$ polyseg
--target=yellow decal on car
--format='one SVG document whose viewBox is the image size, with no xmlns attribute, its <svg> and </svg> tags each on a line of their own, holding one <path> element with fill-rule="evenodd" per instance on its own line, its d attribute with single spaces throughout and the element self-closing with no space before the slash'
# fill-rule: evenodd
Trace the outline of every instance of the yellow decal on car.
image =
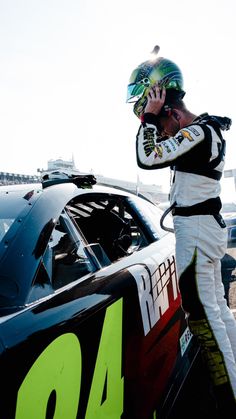
<svg viewBox="0 0 236 419">
<path fill-rule="evenodd" d="M 77 414 L 78 405 L 80 393 L 81 371 L 82 367 L 80 344 L 75 334 L 71 333 L 67 333 L 54 340 L 41 354 L 32 366 L 25 378 L 18 392 L 16 412 L 15 419 L 23 419 L 27 418 L 38 419 L 46 418 L 46 413 L 48 401 L 52 391 L 56 391 L 56 401 L 55 412 L 53 418 L 58 419 L 66 418 L 69 419 L 75 419 Z"/>
<path fill-rule="evenodd" d="M 46 419 L 48 400 L 54 392 L 55 396 L 55 411 L 52 419 L 76 419 L 77 415 L 80 396 L 82 363 L 82 359 L 80 343 L 77 337 L 74 333 L 67 333 L 60 336 L 48 345 L 36 360 L 28 372 L 19 389 L 17 399 L 15 419 L 23 419 L 27 418 L 40 419 Z M 123 412 L 123 404 L 124 382 L 122 375 L 122 322 L 123 300 L 121 298 L 106 309 L 106 312 L 103 325 L 92 382 L 89 394 L 85 419 L 120 419 Z M 106 394 L 105 401 L 103 395 Z"/>
</svg>

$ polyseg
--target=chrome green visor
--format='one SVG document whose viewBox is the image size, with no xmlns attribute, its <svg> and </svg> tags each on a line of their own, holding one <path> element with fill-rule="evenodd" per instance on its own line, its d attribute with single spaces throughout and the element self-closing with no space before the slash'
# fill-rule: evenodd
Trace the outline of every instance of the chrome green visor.
<svg viewBox="0 0 236 419">
<path fill-rule="evenodd" d="M 129 84 L 127 90 L 127 97 L 126 102 L 129 103 L 134 103 L 138 101 L 143 95 L 147 87 L 143 84 L 131 83 L 133 84 Z"/>
</svg>

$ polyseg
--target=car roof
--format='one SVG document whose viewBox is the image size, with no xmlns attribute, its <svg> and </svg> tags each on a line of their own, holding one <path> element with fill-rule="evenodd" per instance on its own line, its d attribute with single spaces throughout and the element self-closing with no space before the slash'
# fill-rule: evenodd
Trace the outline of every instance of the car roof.
<svg viewBox="0 0 236 419">
<path fill-rule="evenodd" d="M 134 196 L 135 194 L 125 189 L 109 186 L 99 184 L 95 184 L 91 189 L 81 187 L 75 188 L 76 195 L 98 192 L 110 193 L 120 195 L 130 196 Z M 0 193 L 12 193 L 14 192 L 20 194 L 30 192 L 28 191 L 42 192 L 44 189 L 41 183 L 34 183 L 32 184 L 24 184 L 4 185 L 0 185 Z M 62 184 L 58 183 L 58 184 L 48 186 L 46 190 L 52 191 L 52 190 L 56 191 L 57 190 L 59 194 L 64 190 L 67 183 Z"/>
<path fill-rule="evenodd" d="M 37 198 L 45 191 L 47 191 L 47 195 L 53 194 L 55 196 L 59 196 L 64 197 L 65 204 L 70 199 L 74 196 L 85 195 L 99 193 L 118 195 L 128 197 L 138 197 L 144 200 L 149 202 L 154 205 L 154 203 L 146 197 L 141 194 L 137 194 L 124 188 L 114 186 L 110 186 L 102 184 L 96 184 L 92 186 L 92 188 L 77 187 L 73 186 L 68 183 L 60 183 L 43 188 L 42 183 L 33 183 L 31 184 L 24 184 L 4 185 L 0 185 L 0 201 L 1 199 L 1 194 L 13 194 L 17 197 L 18 196 L 26 197 L 31 195 L 31 201 Z M 69 194 L 70 196 L 68 200 L 68 193 L 65 192 L 70 190 Z"/>
<path fill-rule="evenodd" d="M 39 238 L 43 235 L 49 233 L 54 227 L 64 207 L 74 198 L 80 197 L 88 200 L 90 195 L 103 194 L 106 198 L 110 195 L 115 196 L 131 197 L 135 199 L 139 198 L 131 192 L 107 186 L 95 184 L 90 187 L 77 187 L 74 182 L 58 182 L 46 187 L 41 183 L 0 186 L 0 218 L 9 218 L 7 214 L 11 213 L 10 218 L 12 217 L 12 225 L 6 232 L 3 240 L 0 241 L 0 258 L 1 262 L 0 283 L 0 305 L 7 300 L 9 305 L 14 304 L 21 305 L 25 302 L 26 293 L 39 260 L 36 251 Z M 24 287 L 19 289 L 18 284 L 19 268 L 24 262 Z M 9 266 L 11 266 L 11 275 L 9 276 Z"/>
</svg>

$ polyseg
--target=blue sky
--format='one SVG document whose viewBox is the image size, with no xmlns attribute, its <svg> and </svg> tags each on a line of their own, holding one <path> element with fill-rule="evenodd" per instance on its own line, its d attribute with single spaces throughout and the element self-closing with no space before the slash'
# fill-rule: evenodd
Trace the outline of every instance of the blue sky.
<svg viewBox="0 0 236 419">
<path fill-rule="evenodd" d="M 68 160 L 73 155 L 78 169 L 129 180 L 135 180 L 138 174 L 142 182 L 161 184 L 168 188 L 169 180 L 169 169 L 147 172 L 137 168 L 135 157 L 135 138 L 139 122 L 132 112 L 132 105 L 126 104 L 126 87 L 133 68 L 147 59 L 155 44 L 161 45 L 160 55 L 171 59 L 179 65 L 183 73 L 186 93 L 185 102 L 192 112 L 198 114 L 205 112 L 231 117 L 233 121 L 232 129 L 226 133 L 227 147 L 227 159 L 226 168 L 236 168 L 236 156 L 235 55 L 234 49 L 236 5 L 234 0 L 213 0 L 193 2 L 189 0 L 150 0 L 145 2 L 138 0 L 120 0 L 116 2 L 104 0 L 0 0 L 0 134 L 2 145 L 0 156 L 0 171 L 11 171 L 22 173 L 35 174 L 38 168 L 46 168 L 48 159 L 61 157 Z"/>
</svg>

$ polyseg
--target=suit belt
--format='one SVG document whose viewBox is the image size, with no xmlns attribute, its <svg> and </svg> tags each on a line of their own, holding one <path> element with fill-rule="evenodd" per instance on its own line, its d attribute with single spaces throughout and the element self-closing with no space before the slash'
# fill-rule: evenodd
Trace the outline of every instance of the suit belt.
<svg viewBox="0 0 236 419">
<path fill-rule="evenodd" d="M 172 210 L 172 215 L 175 216 L 182 216 L 203 215 L 215 215 L 219 214 L 220 211 L 222 206 L 221 202 L 220 197 L 216 197 L 218 198 L 212 198 L 194 205 L 185 207 L 178 207 L 174 206 Z"/>
</svg>

